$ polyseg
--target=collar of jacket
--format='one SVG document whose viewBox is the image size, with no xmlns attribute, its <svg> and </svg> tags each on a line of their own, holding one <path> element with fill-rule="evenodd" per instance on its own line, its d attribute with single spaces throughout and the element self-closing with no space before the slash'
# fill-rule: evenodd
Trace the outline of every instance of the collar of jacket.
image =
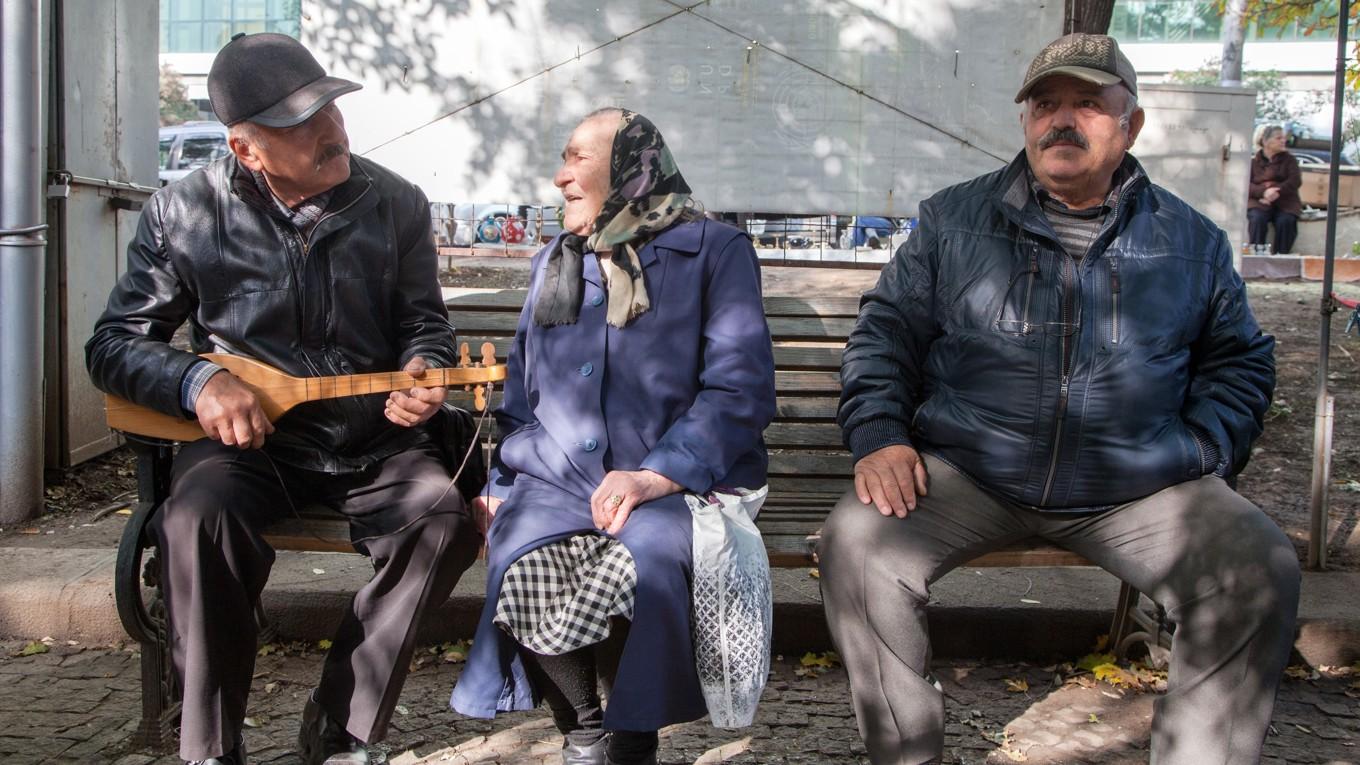
<svg viewBox="0 0 1360 765">
<path fill-rule="evenodd" d="M 1029 164 L 1023 148 L 1001 174 L 1001 179 L 993 198 L 1006 217 L 1016 225 L 1028 231 L 1056 240 L 1056 236 L 1030 186 L 1028 179 Z M 1119 200 L 1114 211 L 1115 221 L 1103 228 L 1106 233 L 1120 231 L 1136 205 L 1151 201 L 1151 197 L 1142 193 L 1150 186 L 1150 181 L 1144 169 L 1132 154 L 1126 153 L 1120 168 L 1125 178 L 1119 193 Z"/>
<path fill-rule="evenodd" d="M 376 196 L 367 194 L 374 182 L 359 159 L 350 155 L 351 174 L 347 180 L 334 188 L 330 202 L 318 223 L 311 232 L 310 239 L 314 241 L 331 232 L 341 228 L 377 203 Z M 231 192 L 251 207 L 289 225 L 293 224 L 273 201 L 262 194 L 249 171 L 241 167 L 234 156 L 229 155 L 224 161 L 223 168 Z"/>
<path fill-rule="evenodd" d="M 657 261 L 658 257 L 655 250 L 660 247 L 673 252 L 693 255 L 701 251 L 706 229 L 706 220 L 701 218 L 697 220 L 680 222 L 669 227 L 650 240 L 638 253 L 640 265 L 645 269 Z"/>
</svg>

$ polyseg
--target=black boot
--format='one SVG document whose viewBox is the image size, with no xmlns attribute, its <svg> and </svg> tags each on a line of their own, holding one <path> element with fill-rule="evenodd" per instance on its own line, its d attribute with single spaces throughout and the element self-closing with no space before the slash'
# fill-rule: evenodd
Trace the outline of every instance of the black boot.
<svg viewBox="0 0 1360 765">
<path fill-rule="evenodd" d="M 562 750 L 562 765 L 606 765 L 606 738 L 602 730 L 573 732 L 565 735 Z"/>
<path fill-rule="evenodd" d="M 298 754 L 304 765 L 367 765 L 371 762 L 366 745 L 350 734 L 323 710 L 312 694 L 306 703 L 298 740 Z"/>
</svg>

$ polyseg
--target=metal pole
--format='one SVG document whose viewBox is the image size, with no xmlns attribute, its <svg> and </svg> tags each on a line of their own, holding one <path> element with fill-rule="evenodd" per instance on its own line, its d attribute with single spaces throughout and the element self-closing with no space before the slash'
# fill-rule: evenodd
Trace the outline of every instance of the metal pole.
<svg viewBox="0 0 1360 765">
<path fill-rule="evenodd" d="M 1336 308 L 1332 296 L 1337 218 L 1337 205 L 1342 142 L 1342 132 L 1350 0 L 1341 0 L 1338 21 L 1338 43 L 1335 75 L 1329 194 L 1325 241 L 1324 274 L 1320 306 L 1321 318 L 1316 403 L 1313 471 L 1310 504 L 1310 531 L 1307 566 L 1311 570 L 1324 570 L 1326 565 L 1328 505 L 1332 419 L 1328 381 L 1331 317 Z"/>
<path fill-rule="evenodd" d="M 36 515 L 43 507 L 43 309 L 45 226 L 43 222 L 39 0 L 5 0 L 0 5 L 0 263 L 0 524 L 11 525 Z"/>
</svg>

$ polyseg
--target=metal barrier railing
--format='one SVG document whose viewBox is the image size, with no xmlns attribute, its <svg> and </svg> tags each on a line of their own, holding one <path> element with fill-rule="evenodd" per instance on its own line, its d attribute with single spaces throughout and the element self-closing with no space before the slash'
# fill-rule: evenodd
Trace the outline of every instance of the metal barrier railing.
<svg viewBox="0 0 1360 765">
<path fill-rule="evenodd" d="M 711 216 L 745 229 L 751 236 L 761 260 L 795 263 L 823 262 L 827 264 L 884 264 L 914 230 L 916 219 L 878 216 L 710 213 Z M 437 247 L 447 256 L 501 255 L 506 256 L 529 256 L 561 231 L 560 208 L 548 205 L 474 204 L 431 203 L 432 227 Z"/>
</svg>

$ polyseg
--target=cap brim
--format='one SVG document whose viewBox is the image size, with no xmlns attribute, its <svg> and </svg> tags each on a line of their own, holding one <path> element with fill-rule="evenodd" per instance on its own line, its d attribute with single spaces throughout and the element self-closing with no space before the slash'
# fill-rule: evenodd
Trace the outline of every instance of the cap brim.
<svg viewBox="0 0 1360 765">
<path fill-rule="evenodd" d="M 328 104 L 340 96 L 361 89 L 363 85 L 341 78 L 324 76 L 295 91 L 291 94 L 273 105 L 245 119 L 267 127 L 281 128 L 292 127 L 306 121 Z"/>
<path fill-rule="evenodd" d="M 1085 67 L 1071 66 L 1059 66 L 1045 71 L 1042 75 L 1027 83 L 1014 98 L 1016 103 L 1023 102 L 1030 92 L 1036 85 L 1049 77 L 1056 75 L 1065 75 L 1075 77 L 1104 87 L 1122 82 L 1121 78 L 1114 74 L 1100 70 Z"/>
</svg>

